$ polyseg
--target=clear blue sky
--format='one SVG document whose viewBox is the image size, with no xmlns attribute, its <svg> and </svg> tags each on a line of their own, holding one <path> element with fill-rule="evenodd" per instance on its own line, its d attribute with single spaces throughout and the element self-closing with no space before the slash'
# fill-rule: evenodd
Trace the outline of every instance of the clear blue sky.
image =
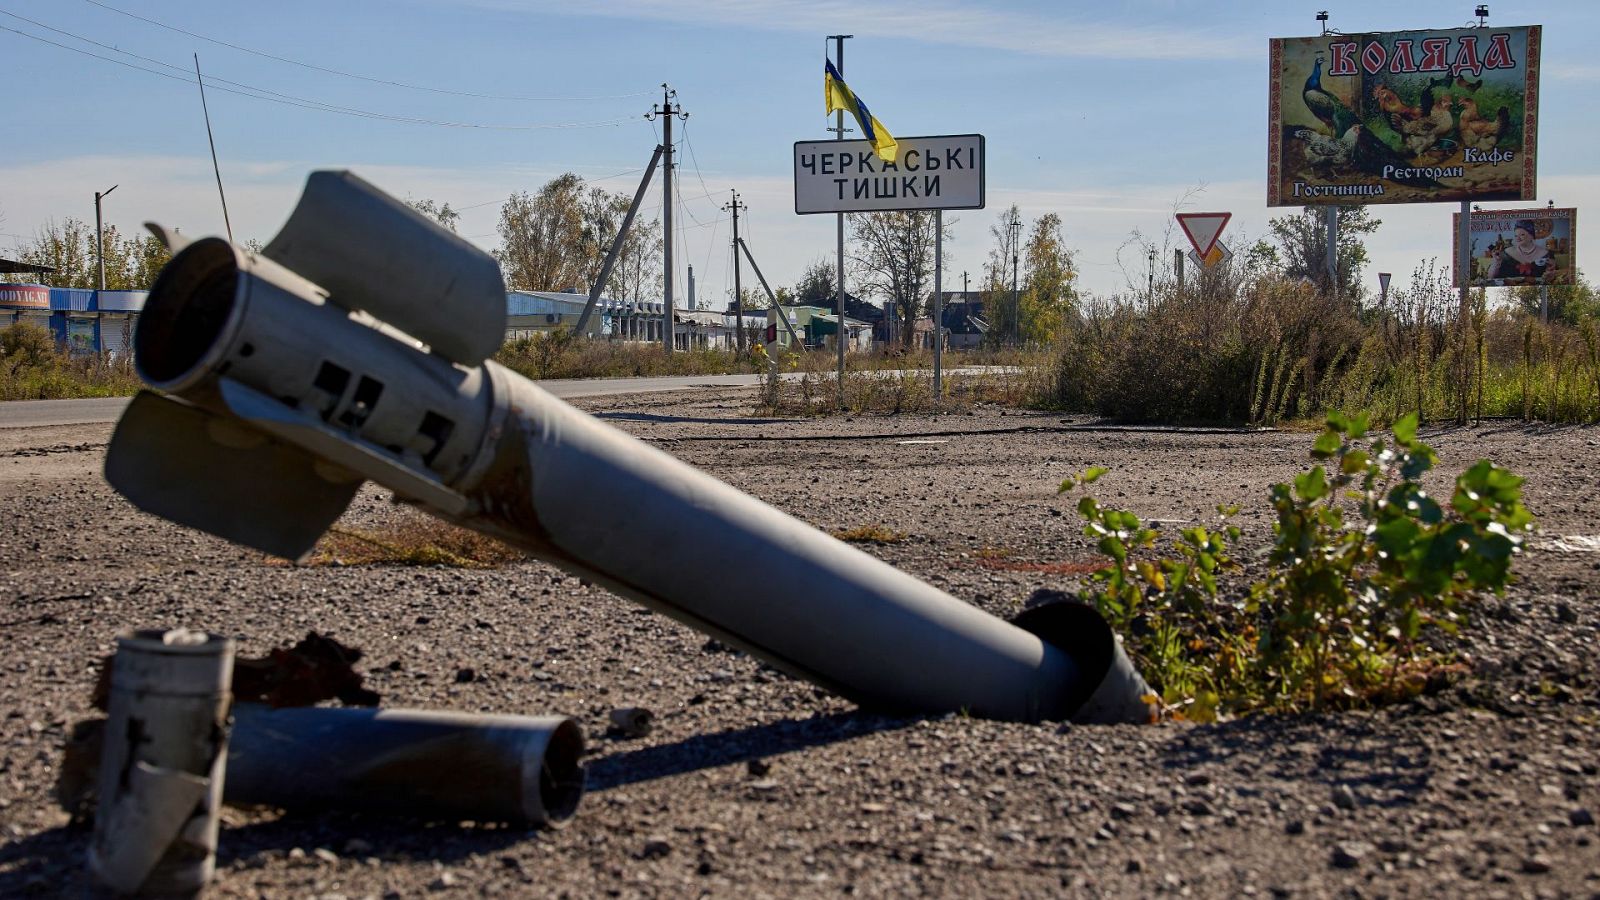
<svg viewBox="0 0 1600 900">
<path fill-rule="evenodd" d="M 1167 242 L 1174 205 L 1194 188 L 1185 208 L 1234 212 L 1225 240 L 1237 245 L 1266 231 L 1265 181 L 1268 38 L 1316 33 L 1315 10 L 1330 7 L 1333 26 L 1347 32 L 1463 26 L 1471 22 L 1472 2 L 1169 2 L 1032 3 L 740 0 L 279 0 L 273 4 L 180 0 L 102 0 L 108 6 L 257 51 L 339 71 L 499 99 L 421 91 L 315 71 L 164 29 L 84 0 L 0 0 L 0 10 L 174 67 L 143 61 L 0 14 L 1 26 L 182 78 L 197 53 L 212 89 L 208 98 L 236 235 L 267 241 L 288 215 L 308 170 L 349 167 L 393 193 L 463 207 L 462 234 L 493 248 L 498 201 L 567 170 L 630 193 L 658 138 L 643 116 L 669 81 L 690 114 L 681 151 L 680 262 L 694 264 L 701 298 L 725 299 L 731 279 L 726 216 L 718 210 L 736 187 L 749 205 L 747 239 L 773 284 L 793 284 L 807 262 L 833 254 L 833 218 L 793 214 L 791 142 L 828 137 L 820 87 L 825 34 L 847 32 L 845 77 L 896 135 L 980 132 L 987 136 L 989 209 L 953 214 L 955 239 L 947 248 L 946 285 L 958 289 L 963 269 L 978 279 L 996 216 L 1014 201 L 1028 218 L 1056 211 L 1079 258 L 1083 288 L 1107 294 L 1144 275 L 1144 255 L 1124 247 L 1133 229 Z M 197 234 L 222 231 L 196 86 L 0 31 L 9 106 L 0 174 L 0 248 L 13 246 L 51 218 L 93 218 L 93 192 L 121 184 L 106 202 L 107 219 L 127 231 L 152 218 Z M 1491 3 L 1491 25 L 1544 24 L 1538 201 L 1585 207 L 1600 195 L 1594 95 L 1600 76 L 1590 48 L 1600 29 L 1600 3 Z M 1382 220 L 1367 280 L 1388 269 L 1402 287 L 1419 260 L 1448 257 L 1451 204 L 1373 207 Z M 490 125 L 584 124 L 574 128 L 455 128 L 338 114 L 224 93 L 222 79 L 311 101 L 397 117 Z M 1580 231 L 1580 266 L 1600 247 L 1588 226 Z"/>
</svg>

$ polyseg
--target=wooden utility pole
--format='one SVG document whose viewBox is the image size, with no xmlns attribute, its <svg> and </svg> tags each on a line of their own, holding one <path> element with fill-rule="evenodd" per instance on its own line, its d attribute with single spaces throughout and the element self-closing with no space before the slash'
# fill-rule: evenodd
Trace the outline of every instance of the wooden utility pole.
<svg viewBox="0 0 1600 900">
<path fill-rule="evenodd" d="M 731 251 L 733 255 L 734 294 L 734 304 L 736 323 L 736 354 L 742 358 L 745 350 L 745 342 L 741 282 L 740 238 L 739 233 L 739 211 L 748 207 L 740 203 L 738 194 L 735 189 L 731 201 L 723 206 L 723 210 L 732 211 L 732 234 Z"/>
</svg>

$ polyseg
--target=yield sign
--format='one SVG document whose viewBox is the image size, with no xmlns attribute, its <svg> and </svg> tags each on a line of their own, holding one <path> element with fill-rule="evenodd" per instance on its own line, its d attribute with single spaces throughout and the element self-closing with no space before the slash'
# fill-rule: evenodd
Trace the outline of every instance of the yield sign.
<svg viewBox="0 0 1600 900">
<path fill-rule="evenodd" d="M 1180 226 L 1190 241 L 1197 255 L 1202 259 L 1209 257 L 1218 237 L 1231 217 L 1231 212 L 1219 213 L 1178 213 L 1176 217 Z"/>
</svg>

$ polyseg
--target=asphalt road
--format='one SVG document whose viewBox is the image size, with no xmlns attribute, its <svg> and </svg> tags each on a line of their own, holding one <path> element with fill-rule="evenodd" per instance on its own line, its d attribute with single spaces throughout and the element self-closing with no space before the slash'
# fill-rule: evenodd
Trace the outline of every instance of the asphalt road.
<svg viewBox="0 0 1600 900">
<path fill-rule="evenodd" d="M 542 388 L 561 398 L 597 397 L 722 387 L 752 387 L 760 385 L 763 376 L 755 374 L 731 374 L 725 375 L 675 376 L 550 380 L 537 382 Z M 128 398 L 95 398 L 70 400 L 13 401 L 0 403 L 0 428 L 23 428 L 114 423 L 128 403 Z M 983 371 L 1000 371 L 1001 367 L 964 367 L 945 370 L 949 374 L 973 374 Z M 799 373 L 785 373 L 785 378 L 799 378 Z"/>
<path fill-rule="evenodd" d="M 553 380 L 538 383 L 557 397 L 572 398 L 687 390 L 699 387 L 745 387 L 759 385 L 761 376 L 753 374 L 640 377 L 621 378 Z M 0 428 L 22 428 L 113 423 L 118 419 L 128 402 L 128 397 L 66 400 L 13 401 L 0 404 Z"/>
</svg>

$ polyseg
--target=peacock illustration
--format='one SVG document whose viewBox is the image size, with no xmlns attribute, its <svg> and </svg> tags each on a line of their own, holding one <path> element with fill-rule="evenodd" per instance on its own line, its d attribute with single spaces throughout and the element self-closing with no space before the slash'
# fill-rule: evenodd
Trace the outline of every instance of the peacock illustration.
<svg viewBox="0 0 1600 900">
<path fill-rule="evenodd" d="M 1358 123 L 1358 118 L 1340 98 L 1323 87 L 1321 81 L 1323 59 L 1320 55 L 1315 58 L 1313 71 L 1306 81 L 1303 91 L 1303 99 L 1309 111 L 1327 127 L 1329 136 L 1337 139 L 1345 135 L 1350 127 Z"/>
</svg>

